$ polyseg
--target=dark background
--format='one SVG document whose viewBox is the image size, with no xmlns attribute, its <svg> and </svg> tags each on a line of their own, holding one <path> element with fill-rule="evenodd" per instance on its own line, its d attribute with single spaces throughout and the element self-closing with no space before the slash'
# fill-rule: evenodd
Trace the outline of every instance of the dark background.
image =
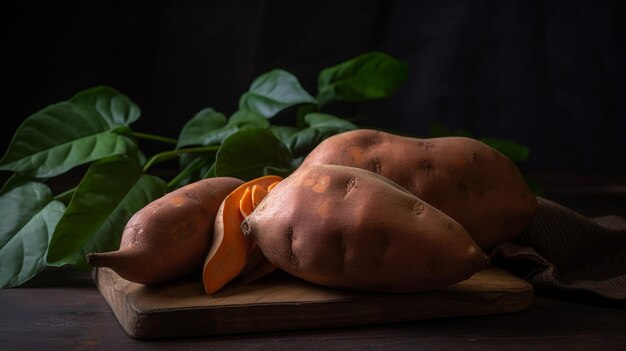
<svg viewBox="0 0 626 351">
<path fill-rule="evenodd" d="M 509 139 L 530 146 L 530 159 L 521 166 L 523 170 L 586 173 L 624 173 L 626 169 L 626 137 L 625 13 L 619 1 L 347 1 L 51 1 L 47 2 L 3 1 L 0 64 L 2 131 L 0 148 L 4 153 L 16 128 L 24 118 L 49 104 L 70 98 L 76 91 L 102 84 L 113 86 L 137 102 L 142 109 L 142 118 L 132 126 L 138 131 L 176 137 L 183 124 L 200 109 L 209 106 L 230 115 L 236 108 L 238 99 L 257 75 L 274 68 L 282 68 L 294 73 L 309 92 L 315 95 L 316 75 L 322 69 L 370 50 L 382 50 L 409 63 L 410 71 L 406 84 L 390 99 L 358 105 L 337 104 L 330 106 L 332 112 L 356 118 L 359 125 L 387 128 L 426 137 L 432 122 L 440 122 L 452 129 L 465 129 L 477 135 Z"/>
</svg>

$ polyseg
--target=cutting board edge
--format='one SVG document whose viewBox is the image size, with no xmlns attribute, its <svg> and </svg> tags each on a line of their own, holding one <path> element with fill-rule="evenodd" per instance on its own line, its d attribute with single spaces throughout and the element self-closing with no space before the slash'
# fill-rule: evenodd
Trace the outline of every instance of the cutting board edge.
<svg viewBox="0 0 626 351">
<path fill-rule="evenodd" d="M 135 339 L 141 339 L 137 333 L 137 329 L 132 326 L 139 324 L 134 321 L 141 322 L 143 313 L 137 310 L 129 300 L 124 296 L 123 287 L 116 286 L 115 284 L 109 285 L 105 278 L 106 272 L 99 268 L 94 268 L 92 271 L 92 278 L 95 283 L 97 288 L 109 306 L 125 333 Z"/>
<path fill-rule="evenodd" d="M 461 313 L 457 311 L 438 312 L 438 315 L 427 314 L 419 316 L 415 314 L 410 314 L 406 316 L 393 318 L 387 317 L 353 319 L 350 323 L 341 318 L 323 323 L 316 320 L 310 319 L 306 321 L 293 322 L 279 326 L 261 323 L 250 320 L 256 326 L 250 327 L 244 325 L 230 329 L 211 329 L 212 325 L 208 323 L 199 323 L 193 328 L 186 328 L 184 332 L 180 332 L 160 329 L 159 323 L 154 321 L 159 312 L 148 315 L 137 315 L 136 324 L 124 328 L 128 335 L 135 339 L 142 340 L 175 338 L 238 335 L 258 333 L 321 329 L 330 328 L 343 328 L 406 322 L 434 319 L 471 317 L 515 313 L 523 311 L 531 306 L 532 291 L 527 292 L 528 299 L 522 299 L 518 301 L 502 301 L 509 304 L 506 308 L 500 308 L 477 310 Z M 215 308 L 188 310 L 196 316 L 190 316 L 190 319 L 196 319 L 207 316 L 202 313 L 214 309 Z M 316 305 L 314 302 L 300 305 Z M 265 305 L 256 305 L 257 309 Z"/>
<path fill-rule="evenodd" d="M 99 289 L 126 333 L 132 338 L 141 340 L 163 338 L 172 338 L 242 334 L 258 332 L 291 331 L 295 330 L 358 326 L 442 318 L 487 315 L 519 312 L 528 308 L 532 304 L 533 289 L 528 283 L 518 285 L 513 295 L 502 291 L 465 296 L 458 301 L 454 291 L 446 293 L 450 303 L 447 311 L 438 310 L 436 315 L 422 312 L 415 308 L 418 304 L 413 304 L 413 310 L 401 306 L 392 317 L 384 316 L 378 311 L 389 307 L 388 303 L 372 304 L 376 297 L 359 299 L 341 303 L 344 310 L 335 318 L 320 323 L 320 318 L 310 318 L 316 313 L 324 314 L 324 307 L 335 305 L 339 301 L 317 302 L 302 302 L 275 304 L 266 304 L 262 303 L 244 306 L 210 306 L 202 308 L 198 307 L 146 312 L 135 307 L 124 291 L 125 286 L 110 284 L 114 280 L 112 272 L 100 272 L 94 270 L 94 279 Z M 269 323 L 262 316 L 284 313 L 289 309 L 307 318 L 291 318 L 290 322 L 281 324 Z M 247 313 L 243 323 L 236 323 L 225 326 L 213 322 L 232 312 L 236 314 L 242 310 Z M 185 320 L 194 320 L 199 321 L 175 330 L 167 326 L 172 324 L 168 315 L 172 312 L 178 313 L 178 317 L 186 316 Z M 373 315 L 349 320 L 347 310 L 366 311 L 375 307 Z M 457 307 L 464 307 L 464 313 L 458 313 Z M 395 295 L 407 298 L 413 294 Z M 428 299 L 428 292 L 421 297 Z M 337 307 L 332 307 L 335 314 Z M 249 315 L 255 316 L 252 320 Z"/>
</svg>

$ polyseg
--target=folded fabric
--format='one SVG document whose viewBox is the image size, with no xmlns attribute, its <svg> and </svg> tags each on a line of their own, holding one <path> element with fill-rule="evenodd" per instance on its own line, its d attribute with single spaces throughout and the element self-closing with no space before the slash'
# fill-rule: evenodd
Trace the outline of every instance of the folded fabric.
<svg viewBox="0 0 626 351">
<path fill-rule="evenodd" d="M 609 216 L 592 219 L 547 199 L 539 198 L 538 210 L 525 230 L 513 240 L 498 244 L 491 251 L 492 264 L 507 270 L 523 278 L 533 285 L 537 293 L 548 293 L 553 296 L 578 299 L 592 296 L 621 304 L 626 302 L 626 220 L 618 216 Z"/>
</svg>

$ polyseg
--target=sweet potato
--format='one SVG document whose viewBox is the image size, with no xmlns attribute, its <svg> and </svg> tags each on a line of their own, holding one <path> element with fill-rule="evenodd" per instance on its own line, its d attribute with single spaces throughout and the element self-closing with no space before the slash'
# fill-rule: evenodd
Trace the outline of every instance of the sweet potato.
<svg viewBox="0 0 626 351">
<path fill-rule="evenodd" d="M 318 165 L 300 169 L 277 185 L 241 224 L 242 232 L 256 241 L 268 260 L 281 269 L 310 282 L 330 287 L 387 292 L 411 292 L 435 289 L 466 279 L 486 264 L 488 259 L 463 227 L 456 221 L 386 178 L 366 170 L 334 165 Z"/>
<path fill-rule="evenodd" d="M 166 282 L 200 269 L 212 243 L 214 218 L 221 203 L 226 196 L 243 181 L 234 178 L 220 177 L 198 181 L 171 192 L 150 203 L 132 216 L 125 227 L 121 240 L 119 250 L 105 253 L 91 253 L 86 256 L 90 264 L 97 267 L 110 267 L 125 279 L 138 283 L 151 284 Z"/>
<path fill-rule="evenodd" d="M 318 145 L 304 160 L 301 167 L 323 164 L 334 164 L 367 169 L 394 181 L 421 199 L 455 219 L 469 232 L 479 247 L 486 249 L 499 242 L 511 239 L 521 232 L 537 208 L 536 197 L 529 189 L 515 164 L 496 150 L 477 140 L 461 137 L 447 137 L 427 139 L 404 137 L 373 130 L 362 129 L 347 132 L 330 137 Z"/>
<path fill-rule="evenodd" d="M 261 268 L 265 274 L 269 272 L 275 267 L 266 264 L 264 256 L 258 250 L 254 241 L 244 237 L 240 229 L 240 225 L 246 216 L 253 212 L 256 206 L 269 191 L 268 188 L 275 183 L 279 182 L 283 179 L 278 176 L 269 175 L 242 184 L 227 195 L 220 205 L 215 219 L 213 241 L 204 263 L 203 270 L 203 284 L 207 294 L 212 294 L 218 291 L 227 283 L 243 272 L 247 275 L 246 280 L 259 276 Z"/>
</svg>

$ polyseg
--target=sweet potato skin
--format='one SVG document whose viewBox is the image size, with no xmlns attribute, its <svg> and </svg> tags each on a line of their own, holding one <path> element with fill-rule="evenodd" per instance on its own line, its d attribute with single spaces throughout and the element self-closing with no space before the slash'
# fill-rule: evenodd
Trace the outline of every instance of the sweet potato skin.
<svg viewBox="0 0 626 351">
<path fill-rule="evenodd" d="M 410 138 L 374 130 L 360 129 L 332 136 L 321 143 L 306 157 L 301 166 L 305 168 L 312 165 L 333 164 L 356 167 L 372 171 L 394 181 L 421 199 L 445 213 L 463 225 L 482 249 L 486 249 L 499 242 L 509 240 L 521 232 L 537 209 L 536 196 L 531 192 L 515 164 L 496 150 L 477 140 L 461 137 L 447 137 L 427 139 Z"/>
<path fill-rule="evenodd" d="M 119 250 L 105 253 L 91 253 L 87 258 L 89 263 L 98 267 L 104 266 L 112 268 L 123 278 L 134 282 L 146 284 L 156 284 L 169 281 L 201 269 L 203 263 L 212 242 L 214 220 L 219 207 L 225 197 L 235 188 L 244 182 L 238 179 L 227 177 L 218 177 L 198 181 L 173 191 L 150 203 L 133 215 L 127 223 L 123 232 Z"/>
<path fill-rule="evenodd" d="M 435 289 L 466 279 L 486 264 L 487 259 L 462 226 L 452 219 L 387 179 L 368 171 L 356 168 L 330 165 L 317 165 L 298 170 L 276 186 L 242 224 L 242 232 L 254 238 L 268 260 L 281 269 L 310 282 L 330 287 L 386 292 L 411 292 Z"/>
</svg>

